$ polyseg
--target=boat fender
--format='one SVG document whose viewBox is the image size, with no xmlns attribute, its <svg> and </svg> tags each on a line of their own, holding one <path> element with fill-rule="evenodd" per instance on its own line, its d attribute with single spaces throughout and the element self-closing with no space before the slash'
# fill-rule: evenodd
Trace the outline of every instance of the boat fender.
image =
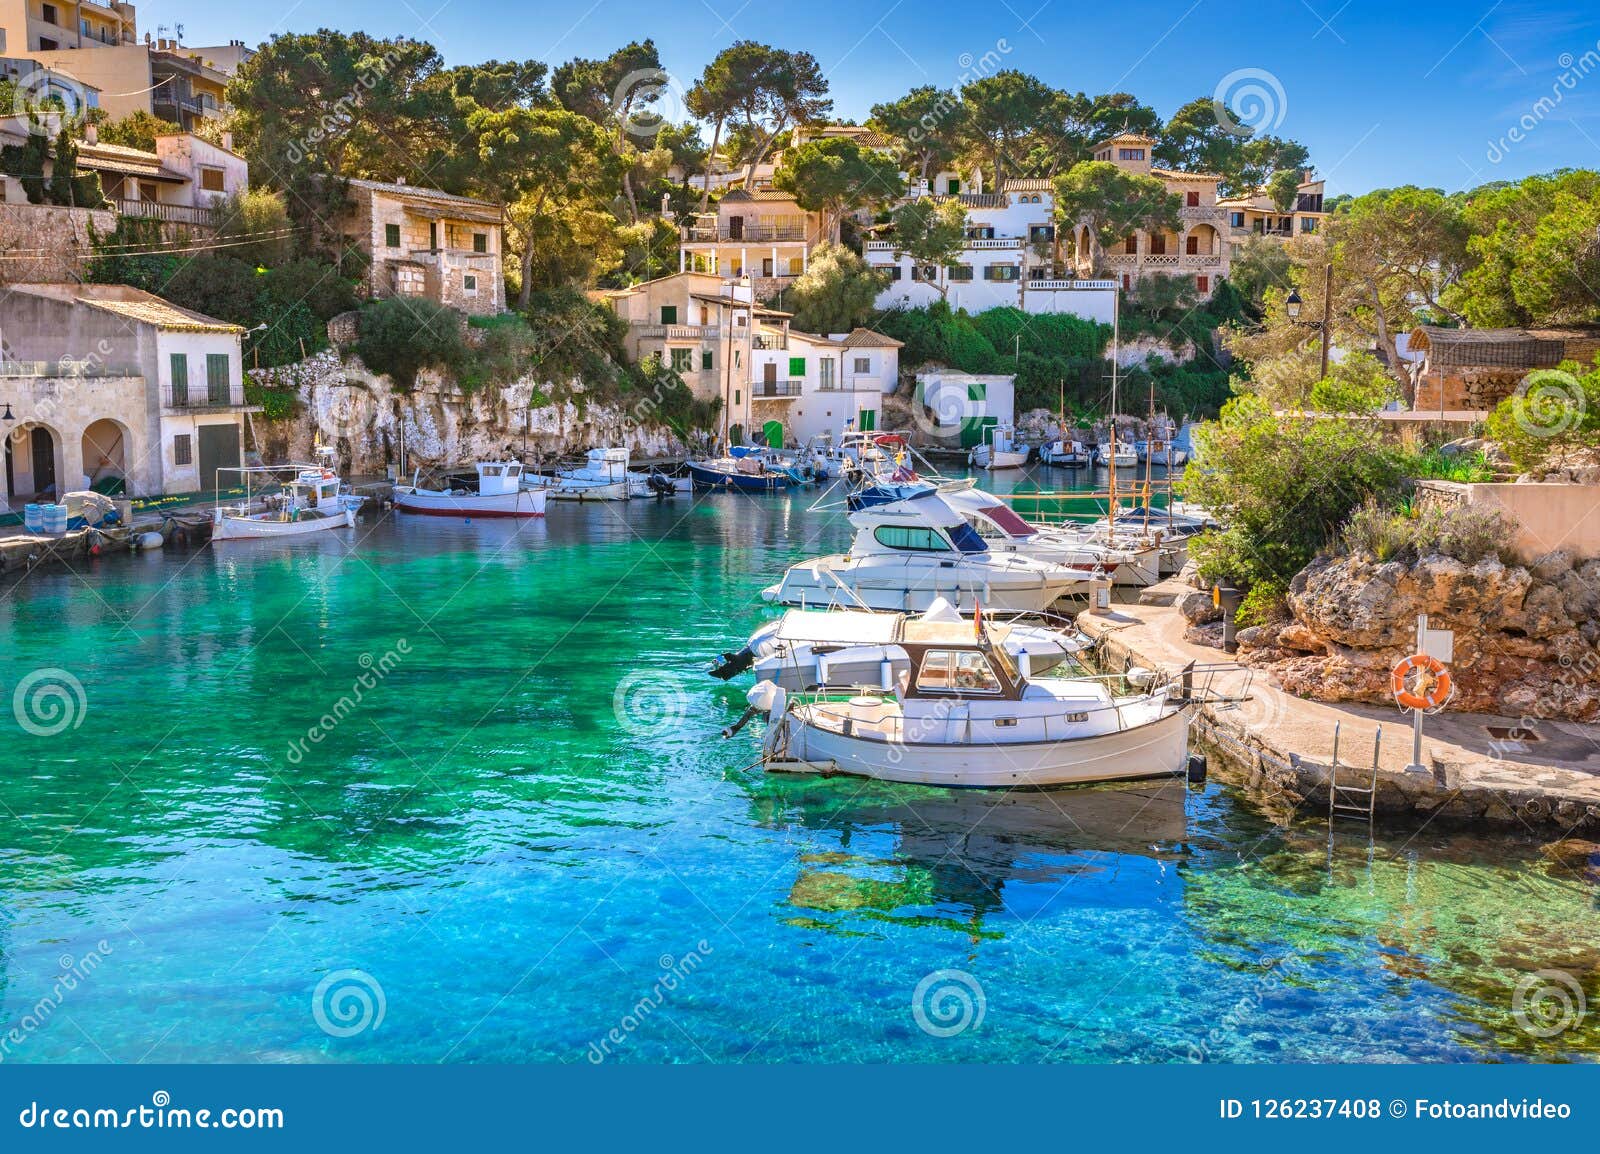
<svg viewBox="0 0 1600 1154">
<path fill-rule="evenodd" d="M 886 692 L 892 692 L 894 685 L 892 661 L 886 657 L 880 661 L 880 687 Z"/>
<path fill-rule="evenodd" d="M 160 549 L 165 544 L 161 533 L 152 531 L 141 534 L 137 539 L 137 547 L 142 550 Z"/>
<path fill-rule="evenodd" d="M 1151 669 L 1135 666 L 1128 669 L 1124 675 L 1125 679 L 1129 684 L 1141 689 L 1146 688 L 1154 681 L 1155 674 Z"/>
<path fill-rule="evenodd" d="M 1031 656 L 1025 648 L 1018 651 L 1017 655 L 1017 667 L 1020 678 L 1025 681 L 1031 679 L 1032 674 L 1031 665 Z"/>
<path fill-rule="evenodd" d="M 1186 768 L 1187 781 L 1193 785 L 1203 785 L 1207 782 L 1208 770 L 1208 761 L 1205 755 L 1196 753 L 1189 756 Z"/>
</svg>

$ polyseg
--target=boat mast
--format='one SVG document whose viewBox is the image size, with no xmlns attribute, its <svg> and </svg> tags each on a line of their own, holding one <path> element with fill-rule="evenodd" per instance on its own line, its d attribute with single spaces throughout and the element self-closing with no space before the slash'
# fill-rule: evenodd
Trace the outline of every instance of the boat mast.
<svg viewBox="0 0 1600 1154">
<path fill-rule="evenodd" d="M 1118 504 L 1116 458 L 1117 452 L 1116 417 L 1118 405 L 1118 394 L 1120 295 L 1120 289 L 1114 293 L 1113 334 L 1113 357 L 1110 426 L 1109 495 L 1108 524 L 1108 544 L 1115 545 L 1117 508 Z"/>
<path fill-rule="evenodd" d="M 1147 446 L 1144 495 L 1144 532 L 1148 536 L 1150 524 L 1150 503 L 1152 498 L 1153 464 L 1155 445 L 1155 418 L 1153 377 L 1149 393 L 1149 417 L 1147 427 Z M 1168 449 L 1168 460 L 1170 469 L 1170 449 Z"/>
</svg>

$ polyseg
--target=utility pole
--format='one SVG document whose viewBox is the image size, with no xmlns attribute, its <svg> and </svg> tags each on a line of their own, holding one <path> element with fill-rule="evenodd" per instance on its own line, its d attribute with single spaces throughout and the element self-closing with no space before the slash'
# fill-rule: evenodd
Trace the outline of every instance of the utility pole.
<svg viewBox="0 0 1600 1154">
<path fill-rule="evenodd" d="M 1330 254 L 1325 277 L 1324 308 L 1321 330 L 1321 370 L 1318 380 L 1326 380 L 1328 373 L 1331 331 L 1331 309 L 1333 286 L 1333 266 Z"/>
</svg>

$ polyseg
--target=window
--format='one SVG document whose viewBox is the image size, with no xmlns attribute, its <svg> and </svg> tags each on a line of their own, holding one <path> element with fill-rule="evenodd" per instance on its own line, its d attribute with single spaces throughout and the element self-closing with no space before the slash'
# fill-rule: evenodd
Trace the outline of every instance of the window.
<svg viewBox="0 0 1600 1154">
<path fill-rule="evenodd" d="M 1311 217 L 1302 218 L 1301 225 L 1301 229 L 1302 233 L 1315 233 L 1317 230 L 1318 222 L 1317 218 Z"/>
<path fill-rule="evenodd" d="M 998 694 L 1001 690 L 1000 683 L 984 654 L 970 651 L 930 650 L 924 656 L 918 673 L 917 686 L 920 692 L 972 692 Z"/>
<path fill-rule="evenodd" d="M 79 22 L 79 31 L 80 35 L 87 36 L 91 36 L 91 30 L 89 22 L 87 19 L 80 17 Z"/>
<path fill-rule="evenodd" d="M 892 282 L 900 281 L 902 278 L 902 269 L 898 266 L 892 266 L 887 269 L 889 280 Z"/>
<path fill-rule="evenodd" d="M 933 552 L 950 551 L 950 546 L 936 530 L 918 527 L 886 525 L 874 529 L 874 538 L 881 544 L 889 548 Z"/>
<path fill-rule="evenodd" d="M 1121 148 L 1119 151 L 1119 159 L 1125 161 L 1143 161 L 1145 158 L 1145 150 L 1142 148 Z"/>
<path fill-rule="evenodd" d="M 660 314 L 661 324 L 666 325 L 673 325 L 677 324 L 677 307 L 674 305 L 664 305 L 660 307 Z"/>
<path fill-rule="evenodd" d="M 1200 193 L 1197 191 L 1188 191 L 1186 194 L 1186 206 L 1191 207 L 1198 207 L 1200 204 Z"/>
<path fill-rule="evenodd" d="M 1243 228 L 1245 225 L 1245 214 L 1242 212 L 1230 212 L 1230 226 L 1234 228 Z"/>
<path fill-rule="evenodd" d="M 1199 255 L 1199 237 L 1191 235 L 1186 238 L 1186 254 L 1191 255 Z"/>
<path fill-rule="evenodd" d="M 1125 240 L 1125 253 L 1131 255 L 1136 255 L 1138 251 L 1137 239 L 1137 235 L 1129 235 Z"/>
<path fill-rule="evenodd" d="M 183 466 L 191 465 L 193 460 L 192 451 L 192 434 L 176 434 L 173 440 L 173 447 L 174 465 Z"/>
<path fill-rule="evenodd" d="M 693 350 L 685 348 L 673 348 L 671 352 L 671 366 L 673 370 L 680 373 L 691 370 L 693 361 Z"/>
<path fill-rule="evenodd" d="M 736 389 L 734 392 L 734 405 L 737 406 L 741 404 L 741 391 Z"/>
<path fill-rule="evenodd" d="M 385 243 L 387 248 L 399 248 L 401 245 L 401 232 L 400 225 L 396 223 L 390 223 L 385 225 Z"/>
<path fill-rule="evenodd" d="M 463 279 L 463 288 L 466 295 L 472 296 L 476 296 L 478 291 L 478 282 L 476 274 L 464 274 Z"/>
<path fill-rule="evenodd" d="M 203 167 L 200 171 L 200 181 L 202 190 L 209 192 L 225 192 L 225 173 L 221 168 Z"/>
<path fill-rule="evenodd" d="M 1196 287 L 1198 292 L 1202 294 L 1209 294 L 1209 277 L 1202 275 L 1196 277 Z"/>
<path fill-rule="evenodd" d="M 206 358 L 207 384 L 208 403 L 219 405 L 226 405 L 230 403 L 230 358 L 225 354 L 208 354 Z"/>
<path fill-rule="evenodd" d="M 1015 281 L 1019 279 L 1019 267 L 1014 265 L 993 265 L 985 268 L 984 273 L 984 279 L 992 281 L 1004 282 Z"/>
<path fill-rule="evenodd" d="M 831 358 L 823 358 L 819 363 L 819 389 L 831 389 L 835 387 L 835 372 L 836 362 Z"/>
<path fill-rule="evenodd" d="M 488 252 L 488 235 L 485 233 L 474 233 L 472 239 L 472 250 L 474 253 L 485 254 Z"/>
<path fill-rule="evenodd" d="M 170 357 L 172 406 L 176 407 L 186 406 L 188 399 L 188 384 L 189 378 L 187 356 L 182 353 L 173 353 Z"/>
<path fill-rule="evenodd" d="M 870 358 L 865 356 L 859 356 L 854 359 L 854 372 L 857 374 L 871 374 L 871 365 Z"/>
<path fill-rule="evenodd" d="M 1158 233 L 1151 235 L 1148 251 L 1150 255 L 1165 255 L 1166 251 L 1166 238 L 1164 234 Z"/>
<path fill-rule="evenodd" d="M 948 279 L 953 282 L 969 282 L 973 280 L 973 267 L 969 265 L 959 264 L 950 266 L 947 271 Z"/>
<path fill-rule="evenodd" d="M 701 371 L 711 371 L 713 368 L 713 353 L 708 350 L 703 350 L 701 356 Z"/>
<path fill-rule="evenodd" d="M 913 266 L 912 272 L 914 280 L 933 283 L 937 283 L 939 275 L 938 267 L 933 265 L 927 266 Z"/>
<path fill-rule="evenodd" d="M 58 7 L 54 4 L 46 3 L 42 5 L 42 13 L 41 18 L 44 23 L 52 25 L 59 25 Z"/>
<path fill-rule="evenodd" d="M 799 257 L 790 257 L 788 263 L 788 272 L 790 276 L 799 276 L 803 274 L 803 258 Z"/>
<path fill-rule="evenodd" d="M 1030 229 L 1030 239 L 1035 242 L 1044 241 L 1051 241 L 1054 237 L 1054 226 L 1045 225 L 1043 226 L 1032 226 Z"/>
<path fill-rule="evenodd" d="M 40 51 L 53 51 L 57 50 L 59 46 L 57 40 L 46 38 L 40 38 Z"/>
<path fill-rule="evenodd" d="M 804 357 L 790 357 L 788 360 L 788 374 L 791 379 L 796 379 L 803 378 L 806 373 L 806 363 Z"/>
</svg>

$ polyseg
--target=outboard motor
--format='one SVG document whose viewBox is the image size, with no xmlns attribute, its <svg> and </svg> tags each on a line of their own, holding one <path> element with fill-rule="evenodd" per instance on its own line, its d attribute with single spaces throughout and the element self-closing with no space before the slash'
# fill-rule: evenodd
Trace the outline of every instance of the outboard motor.
<svg viewBox="0 0 1600 1154">
<path fill-rule="evenodd" d="M 748 646 L 736 652 L 724 652 L 708 672 L 712 676 L 720 680 L 727 681 L 749 670 L 754 664 L 756 657 L 751 648 Z"/>
<path fill-rule="evenodd" d="M 653 469 L 647 478 L 647 486 L 655 496 L 660 497 L 671 496 L 675 491 L 674 481 Z"/>
</svg>

